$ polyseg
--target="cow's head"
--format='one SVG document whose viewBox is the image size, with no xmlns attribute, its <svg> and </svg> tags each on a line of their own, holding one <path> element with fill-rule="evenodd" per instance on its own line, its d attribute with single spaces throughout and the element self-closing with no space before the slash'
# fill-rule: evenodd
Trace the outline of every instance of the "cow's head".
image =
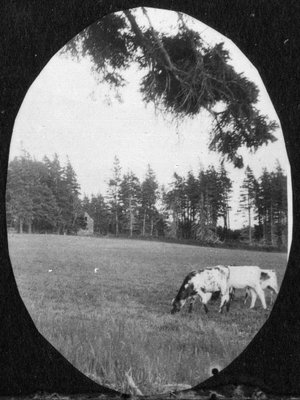
<svg viewBox="0 0 300 400">
<path fill-rule="evenodd" d="M 192 279 L 197 273 L 198 272 L 194 271 L 190 273 L 189 273 L 184 280 L 176 296 L 172 301 L 172 305 L 171 314 L 173 314 L 180 311 L 188 299 L 198 293 L 195 291 Z"/>
<path fill-rule="evenodd" d="M 173 314 L 180 311 L 184 304 L 185 304 L 186 300 L 187 299 L 183 300 L 179 300 L 175 298 L 173 299 L 171 304 L 172 304 L 171 314 Z"/>
<path fill-rule="evenodd" d="M 275 271 L 273 270 L 268 270 L 261 273 L 261 285 L 263 289 L 266 289 L 267 288 L 274 291 L 277 295 L 279 291 L 278 286 L 277 275 Z"/>
</svg>

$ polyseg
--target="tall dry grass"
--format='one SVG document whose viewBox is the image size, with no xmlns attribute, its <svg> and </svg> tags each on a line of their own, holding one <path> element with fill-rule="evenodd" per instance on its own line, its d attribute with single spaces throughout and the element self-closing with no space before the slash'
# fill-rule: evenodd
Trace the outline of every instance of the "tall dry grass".
<svg viewBox="0 0 300 400">
<path fill-rule="evenodd" d="M 132 376 L 134 382 L 143 394 L 151 394 L 163 392 L 179 383 L 189 385 L 194 385 L 210 376 L 211 370 L 215 365 L 221 368 L 228 364 L 238 353 L 240 349 L 230 341 L 229 337 L 213 322 L 205 321 L 197 314 L 191 316 L 184 313 L 178 317 L 171 315 L 159 316 L 145 311 L 142 319 L 139 310 L 134 313 L 134 306 L 130 312 L 121 309 L 115 304 L 103 303 L 103 307 L 93 313 L 85 315 L 79 313 L 79 317 L 61 314 L 57 315 L 56 310 L 42 311 L 33 316 L 41 333 L 45 335 L 69 361 L 83 372 L 101 384 L 125 392 L 131 392 L 126 375 Z"/>
</svg>

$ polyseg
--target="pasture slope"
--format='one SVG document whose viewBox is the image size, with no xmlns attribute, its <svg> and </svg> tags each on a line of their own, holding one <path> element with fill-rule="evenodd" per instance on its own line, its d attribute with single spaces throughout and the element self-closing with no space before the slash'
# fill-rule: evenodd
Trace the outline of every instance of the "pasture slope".
<svg viewBox="0 0 300 400">
<path fill-rule="evenodd" d="M 171 302 L 186 274 L 192 270 L 219 264 L 254 265 L 276 269 L 281 284 L 286 265 L 286 254 L 277 253 L 211 248 L 149 241 L 48 235 L 15 235 L 9 235 L 9 249 L 15 275 L 21 295 L 32 317 L 41 333 L 66 357 L 79 369 L 100 383 L 125 392 L 130 391 L 124 374 L 129 373 L 143 394 L 152 394 L 164 391 L 176 382 L 193 385 L 208 377 L 213 367 L 223 368 L 243 349 L 266 320 L 270 311 L 263 311 L 258 299 L 255 310 L 248 310 L 242 300 L 243 293 L 238 293 L 229 313 L 220 315 L 217 311 L 219 302 L 209 303 L 209 312 L 206 316 L 198 303 L 192 316 L 183 309 L 180 314 L 170 315 Z"/>
</svg>

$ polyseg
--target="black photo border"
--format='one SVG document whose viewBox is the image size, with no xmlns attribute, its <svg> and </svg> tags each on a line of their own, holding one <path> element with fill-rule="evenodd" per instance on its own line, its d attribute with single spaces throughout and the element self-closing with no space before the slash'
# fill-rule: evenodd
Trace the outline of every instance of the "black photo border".
<svg viewBox="0 0 300 400">
<path fill-rule="evenodd" d="M 5 190 L 9 148 L 14 121 L 25 95 L 31 84 L 53 55 L 69 40 L 82 30 L 106 14 L 124 9 L 142 6 L 181 11 L 205 23 L 231 39 L 249 59 L 258 70 L 268 91 L 281 123 L 292 171 L 293 199 L 293 240 L 287 270 L 281 290 L 268 321 L 250 345 L 226 371 L 196 387 L 199 391 L 207 388 L 239 383 L 252 385 L 279 394 L 300 394 L 300 330 L 300 256 L 300 216 L 300 178 L 300 128 L 299 123 L 300 105 L 299 82 L 300 70 L 298 29 L 300 18 L 299 1 L 247 0 L 167 0 L 161 1 L 117 0 L 113 1 L 89 0 L 7 0 L 0 5 L 2 19 L 0 52 L 1 56 L 1 82 L 2 90 L 0 114 L 0 266 L 2 271 L 0 285 L 0 395 L 28 395 L 37 391 L 64 393 L 103 393 L 109 396 L 119 394 L 97 385 L 71 367 L 38 333 L 19 295 L 9 260 L 5 214 Z M 250 379 L 246 372 L 256 365 L 260 348 L 269 362 L 260 361 L 262 366 L 257 368 L 257 376 Z M 276 333 L 267 341 L 266 337 L 273 329 Z M 275 367 L 279 362 L 283 363 L 280 369 Z M 276 358 L 273 350 L 278 345 Z M 62 367 L 55 372 L 54 365 Z"/>
</svg>

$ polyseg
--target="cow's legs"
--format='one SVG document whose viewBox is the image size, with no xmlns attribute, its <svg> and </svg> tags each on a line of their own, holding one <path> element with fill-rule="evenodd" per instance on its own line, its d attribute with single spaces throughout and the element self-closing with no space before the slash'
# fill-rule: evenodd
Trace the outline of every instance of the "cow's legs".
<svg viewBox="0 0 300 400">
<path fill-rule="evenodd" d="M 266 309 L 267 307 L 265 297 L 264 291 L 261 287 L 260 285 L 259 285 L 256 290 L 259 297 L 261 301 L 263 308 Z"/>
<path fill-rule="evenodd" d="M 274 301 L 274 294 L 278 294 L 277 293 L 274 289 L 270 288 L 269 290 L 270 296 L 270 304 L 273 305 Z"/>
<path fill-rule="evenodd" d="M 244 303 L 245 305 L 250 294 L 252 297 L 252 295 L 251 291 L 249 287 L 248 288 L 247 286 L 245 295 L 244 299 Z"/>
<path fill-rule="evenodd" d="M 255 285 L 257 286 L 252 289 L 254 289 L 253 292 L 255 291 L 255 296 L 252 297 L 251 305 L 250 308 L 253 308 L 257 297 L 257 294 L 262 304 L 262 306 L 265 310 L 267 308 L 265 299 L 265 295 L 263 290 L 260 285 Z"/>
<path fill-rule="evenodd" d="M 229 291 L 230 297 L 230 301 L 233 301 L 235 297 L 235 288 L 231 287 Z"/>
<path fill-rule="evenodd" d="M 228 304 L 230 300 L 229 290 L 225 290 L 227 291 L 224 293 L 221 292 L 221 301 L 219 311 L 221 314 L 223 311 L 224 306 Z M 227 306 L 227 310 L 229 310 L 229 306 Z"/>
<path fill-rule="evenodd" d="M 190 301 L 189 306 L 188 312 L 191 313 L 192 313 L 193 307 L 196 299 L 194 298 L 196 297 L 191 297 Z"/>
<path fill-rule="evenodd" d="M 254 308 L 256 301 L 257 297 L 257 293 L 256 292 L 253 288 L 249 288 L 249 290 L 251 297 L 251 303 L 249 308 L 251 309 Z"/>
<path fill-rule="evenodd" d="M 228 312 L 230 308 L 230 305 L 232 300 L 231 297 L 227 303 L 226 301 L 226 311 Z"/>
<path fill-rule="evenodd" d="M 226 299 L 224 295 L 222 295 L 221 300 L 220 306 L 219 309 L 219 313 L 222 313 L 223 311 L 223 309 L 226 304 Z"/>
<path fill-rule="evenodd" d="M 205 313 L 209 313 L 208 312 L 207 304 L 210 299 L 211 299 L 212 295 L 212 293 L 202 293 L 201 298 L 203 305 L 203 307 L 205 311 Z"/>
</svg>

